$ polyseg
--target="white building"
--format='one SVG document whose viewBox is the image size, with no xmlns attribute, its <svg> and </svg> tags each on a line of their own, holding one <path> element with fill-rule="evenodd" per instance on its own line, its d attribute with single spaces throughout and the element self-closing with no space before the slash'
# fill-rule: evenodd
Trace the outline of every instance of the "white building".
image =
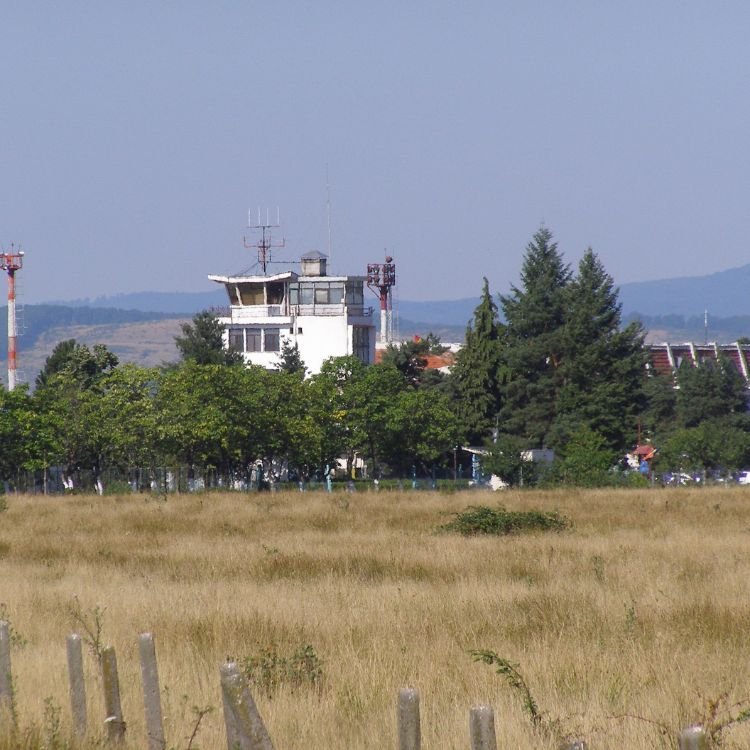
<svg viewBox="0 0 750 750">
<path fill-rule="evenodd" d="M 312 251 L 301 258 L 301 274 L 289 271 L 272 275 L 240 276 L 225 276 L 209 275 L 208 279 L 225 285 L 229 299 L 229 315 L 218 318 L 225 327 L 225 345 L 243 353 L 246 363 L 273 369 L 278 365 L 282 344 L 287 341 L 298 346 L 300 355 L 310 373 L 317 373 L 326 359 L 335 356 L 355 355 L 367 364 L 375 362 L 375 330 L 371 308 L 364 305 L 365 276 L 328 276 L 326 272 L 326 255 Z"/>
</svg>

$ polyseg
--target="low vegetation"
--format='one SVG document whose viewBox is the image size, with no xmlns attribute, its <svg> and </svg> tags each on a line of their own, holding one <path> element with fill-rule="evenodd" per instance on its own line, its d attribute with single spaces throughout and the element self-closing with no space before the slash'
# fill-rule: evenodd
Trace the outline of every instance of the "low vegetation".
<svg viewBox="0 0 750 750">
<path fill-rule="evenodd" d="M 534 511 L 509 511 L 502 507 L 493 509 L 486 506 L 470 506 L 465 510 L 455 514 L 453 520 L 439 527 L 439 531 L 450 532 L 456 532 L 466 536 L 471 536 L 480 534 L 501 535 L 506 535 L 532 531 L 561 531 L 570 527 L 570 521 L 556 512 Z"/>
<path fill-rule="evenodd" d="M 1 750 L 99 747 L 96 736 L 87 744 L 71 744 L 64 638 L 75 628 L 83 635 L 90 722 L 98 730 L 104 717 L 96 654 L 107 644 L 117 648 L 126 731 L 124 749 L 145 745 L 137 643 L 139 632 L 155 633 L 168 748 L 215 750 L 225 747 L 218 668 L 229 655 L 243 665 L 275 746 L 343 749 L 394 746 L 397 690 L 408 685 L 420 691 L 424 748 L 466 748 L 469 707 L 482 703 L 495 707 L 499 747 L 552 750 L 558 736 L 579 738 L 597 750 L 627 747 L 673 748 L 679 728 L 703 720 L 726 749 L 750 746 L 750 728 L 741 720 L 750 694 L 750 662 L 744 658 L 750 615 L 745 583 L 750 575 L 746 487 L 713 489 L 508 491 L 503 497 L 506 512 L 556 513 L 571 522 L 566 532 L 495 535 L 434 534 L 436 527 L 477 503 L 477 494 L 426 492 L 358 492 L 345 505 L 325 493 L 176 495 L 157 499 L 149 495 L 41 497 L 7 496 L 8 509 L 0 516 L 0 556 L 3 568 L 0 611 L 12 624 L 12 653 L 18 734 L 0 723 Z M 533 702 L 534 713 L 508 677 L 494 673 L 504 663 L 516 670 Z M 494 669 L 474 661 L 470 652 L 495 653 Z"/>
</svg>

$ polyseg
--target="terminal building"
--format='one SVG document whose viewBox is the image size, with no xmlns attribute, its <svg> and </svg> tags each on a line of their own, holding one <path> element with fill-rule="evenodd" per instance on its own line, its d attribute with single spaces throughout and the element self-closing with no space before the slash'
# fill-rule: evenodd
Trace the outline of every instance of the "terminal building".
<svg viewBox="0 0 750 750">
<path fill-rule="evenodd" d="M 301 256 L 299 273 L 290 270 L 275 274 L 223 276 L 209 275 L 209 280 L 225 285 L 229 303 L 228 311 L 218 317 L 225 328 L 225 346 L 241 352 L 247 364 L 259 365 L 267 369 L 276 369 L 280 360 L 280 354 L 284 344 L 296 345 L 309 374 L 318 374 L 324 361 L 331 357 L 354 355 L 367 364 L 374 363 L 376 336 L 372 307 L 364 305 L 366 276 L 328 276 L 327 271 L 327 255 L 314 251 Z"/>
</svg>

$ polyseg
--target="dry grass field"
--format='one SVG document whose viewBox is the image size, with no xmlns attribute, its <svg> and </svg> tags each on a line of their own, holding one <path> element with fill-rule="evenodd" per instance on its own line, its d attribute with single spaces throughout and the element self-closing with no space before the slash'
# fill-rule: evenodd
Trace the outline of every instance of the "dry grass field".
<svg viewBox="0 0 750 750">
<path fill-rule="evenodd" d="M 420 690 L 424 749 L 468 748 L 468 710 L 483 702 L 494 707 L 500 748 L 553 748 L 562 735 L 582 737 L 592 749 L 676 747 L 677 729 L 701 718 L 716 726 L 743 710 L 750 695 L 750 596 L 750 490 L 735 488 L 696 490 L 471 493 L 227 494 L 158 497 L 9 497 L 0 518 L 0 616 L 11 621 L 18 732 L 11 738 L 7 721 L 0 729 L 0 748 L 71 748 L 65 637 L 101 612 L 102 642 L 116 647 L 127 730 L 125 748 L 145 748 L 137 638 L 144 630 L 155 633 L 168 748 L 225 749 L 218 667 L 229 655 L 239 660 L 264 654 L 269 671 L 253 691 L 276 748 L 319 750 L 396 747 L 396 692 L 407 685 Z M 501 502 L 509 509 L 559 510 L 574 523 L 570 531 L 496 538 L 435 534 L 435 528 L 469 505 Z M 489 666 L 472 661 L 470 649 L 491 649 L 518 665 L 550 731 L 534 731 L 517 692 Z M 273 685 L 273 655 L 283 658 L 306 646 L 311 646 L 323 672 L 318 683 L 289 680 Z M 90 724 L 101 725 L 104 705 L 94 655 L 85 651 Z M 750 731 L 741 723 L 719 733 L 726 748 L 750 747 Z M 196 711 L 210 707 L 195 738 Z M 95 736 L 84 747 L 101 746 Z"/>
</svg>

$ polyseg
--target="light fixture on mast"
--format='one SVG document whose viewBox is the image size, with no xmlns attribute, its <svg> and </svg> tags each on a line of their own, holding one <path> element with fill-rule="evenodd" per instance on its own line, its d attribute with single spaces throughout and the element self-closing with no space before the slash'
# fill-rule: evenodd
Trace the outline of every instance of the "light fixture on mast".
<svg viewBox="0 0 750 750">
<path fill-rule="evenodd" d="M 380 344 L 387 344 L 392 343 L 393 330 L 392 317 L 392 289 L 395 285 L 396 281 L 395 265 L 391 256 L 386 255 L 384 264 L 367 264 L 367 286 L 380 298 Z"/>
</svg>

